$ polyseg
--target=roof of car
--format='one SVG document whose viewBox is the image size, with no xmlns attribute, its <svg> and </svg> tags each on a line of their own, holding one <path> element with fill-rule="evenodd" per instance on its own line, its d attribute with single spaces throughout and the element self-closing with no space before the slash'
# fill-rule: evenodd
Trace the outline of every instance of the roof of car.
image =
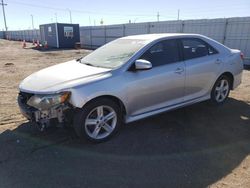
<svg viewBox="0 0 250 188">
<path fill-rule="evenodd" d="M 220 49 L 220 52 L 230 53 L 231 52 L 230 48 L 229 48 L 214 40 L 203 35 L 199 34 L 181 33 L 162 33 L 158 34 L 151 34 L 135 35 L 123 37 L 122 39 L 140 40 L 143 40 L 145 45 L 154 41 L 159 40 L 157 39 L 173 38 L 188 37 L 192 37 L 199 38 L 204 40 L 217 49 L 217 50 Z"/>
<path fill-rule="evenodd" d="M 156 40 L 161 38 L 174 37 L 183 36 L 181 37 L 190 36 L 202 36 L 198 34 L 194 34 L 178 33 L 162 33 L 160 34 L 151 34 L 135 35 L 123 37 L 123 39 L 134 39 L 143 40 L 147 40 L 151 41 Z"/>
</svg>

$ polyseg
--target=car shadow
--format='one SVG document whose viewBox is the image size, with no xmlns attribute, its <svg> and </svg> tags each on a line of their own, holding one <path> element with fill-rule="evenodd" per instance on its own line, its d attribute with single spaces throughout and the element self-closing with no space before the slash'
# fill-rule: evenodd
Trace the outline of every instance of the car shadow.
<svg viewBox="0 0 250 188">
<path fill-rule="evenodd" d="M 205 102 L 162 114 L 126 125 L 117 135 L 107 142 L 99 144 L 93 144 L 78 139 L 73 130 L 57 129 L 44 133 L 38 133 L 29 123 L 25 123 L 13 130 L 7 130 L 0 134 L 0 177 L 3 187 L 15 187 L 17 181 L 20 187 L 97 187 L 206 187 L 216 182 L 231 173 L 250 154 L 250 104 L 245 102 L 230 98 L 226 103 L 220 106 L 215 106 Z"/>
</svg>

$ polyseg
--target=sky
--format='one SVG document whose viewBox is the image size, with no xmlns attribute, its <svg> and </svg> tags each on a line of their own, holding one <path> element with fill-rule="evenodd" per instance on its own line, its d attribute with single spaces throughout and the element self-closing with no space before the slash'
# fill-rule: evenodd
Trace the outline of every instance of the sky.
<svg viewBox="0 0 250 188">
<path fill-rule="evenodd" d="M 41 24 L 56 22 L 63 23 L 70 23 L 70 11 L 72 18 L 72 22 L 80 24 L 79 26 L 100 25 L 102 19 L 104 25 L 129 23 L 129 21 L 132 23 L 156 21 L 158 12 L 159 12 L 159 21 L 174 20 L 178 20 L 178 9 L 179 11 L 179 20 L 194 19 L 225 18 L 226 17 L 237 17 L 250 16 L 250 0 L 204 0 L 206 1 L 198 0 L 153 0 L 149 1 L 145 0 L 125 0 L 121 1 L 117 0 L 107 0 L 103 1 L 99 0 L 42 0 L 41 1 L 35 0 L 3 0 L 7 5 L 5 8 L 8 30 L 32 29 L 32 16 L 35 29 Z M 4 29 L 3 13 L 1 7 L 0 12 L 0 30 Z"/>
</svg>

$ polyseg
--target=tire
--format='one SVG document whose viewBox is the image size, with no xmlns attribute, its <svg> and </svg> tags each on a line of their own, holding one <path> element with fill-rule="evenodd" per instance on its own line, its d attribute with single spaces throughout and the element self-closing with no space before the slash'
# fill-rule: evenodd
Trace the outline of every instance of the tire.
<svg viewBox="0 0 250 188">
<path fill-rule="evenodd" d="M 225 102 L 229 95 L 232 84 L 232 82 L 231 80 L 228 76 L 224 75 L 223 75 L 219 77 L 219 78 L 215 83 L 212 90 L 211 95 L 211 99 L 213 103 L 219 105 L 219 104 L 223 104 Z"/>
<path fill-rule="evenodd" d="M 118 104 L 111 100 L 104 98 L 100 98 L 88 103 L 81 109 L 79 109 L 74 118 L 74 122 L 73 125 L 76 133 L 79 137 L 95 143 L 99 143 L 105 141 L 106 141 L 116 134 L 120 128 L 122 123 L 122 115 L 121 110 Z"/>
</svg>

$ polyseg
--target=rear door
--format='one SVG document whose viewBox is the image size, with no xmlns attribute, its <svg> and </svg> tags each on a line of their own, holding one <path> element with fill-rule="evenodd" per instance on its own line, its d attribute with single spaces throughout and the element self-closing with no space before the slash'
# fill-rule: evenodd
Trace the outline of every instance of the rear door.
<svg viewBox="0 0 250 188">
<path fill-rule="evenodd" d="M 182 39 L 181 38 L 184 60 L 185 60 L 186 70 L 185 92 L 185 96 L 184 100 L 186 101 L 196 99 L 204 96 L 210 93 L 210 91 L 220 71 L 223 67 L 223 63 L 219 56 L 218 51 L 204 41 L 200 39 L 196 38 L 186 38 Z"/>
</svg>

